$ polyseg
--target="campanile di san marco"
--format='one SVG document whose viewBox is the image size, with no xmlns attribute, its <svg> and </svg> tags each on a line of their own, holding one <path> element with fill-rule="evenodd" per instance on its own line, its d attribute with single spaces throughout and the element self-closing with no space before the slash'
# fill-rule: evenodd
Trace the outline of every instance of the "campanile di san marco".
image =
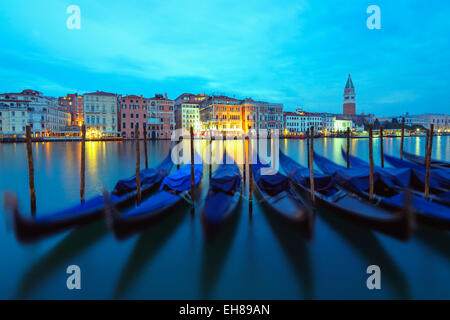
<svg viewBox="0 0 450 320">
<path fill-rule="evenodd" d="M 343 114 L 351 115 L 355 115 L 356 113 L 355 93 L 355 89 L 352 81 L 350 73 L 349 74 L 348 78 L 344 91 L 343 110 Z"/>
</svg>

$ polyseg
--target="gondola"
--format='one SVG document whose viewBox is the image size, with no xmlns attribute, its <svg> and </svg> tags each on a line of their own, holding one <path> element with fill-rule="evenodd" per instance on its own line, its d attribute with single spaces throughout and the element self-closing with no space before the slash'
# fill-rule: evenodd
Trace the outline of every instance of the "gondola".
<svg viewBox="0 0 450 320">
<path fill-rule="evenodd" d="M 306 239 L 311 239 L 313 235 L 315 223 L 315 215 L 298 194 L 293 190 L 289 180 L 286 176 L 277 171 L 266 164 L 261 163 L 259 155 L 256 164 L 252 164 L 252 169 L 254 184 L 258 193 L 261 197 L 263 203 L 270 209 L 270 213 L 274 213 L 285 222 L 289 224 L 304 235 Z"/>
<path fill-rule="evenodd" d="M 216 170 L 210 180 L 210 185 L 202 210 L 202 220 L 205 232 L 207 236 L 213 236 L 218 230 L 221 225 L 228 220 L 232 214 L 236 209 L 240 202 L 242 191 L 242 180 L 240 171 L 234 160 L 227 159 L 226 153 L 224 153 L 223 162 Z"/>
<path fill-rule="evenodd" d="M 378 172 L 383 175 L 391 176 L 396 184 L 401 188 L 408 188 L 417 195 L 422 195 L 425 187 L 424 174 L 417 174 L 412 168 L 382 168 L 378 166 L 374 166 L 374 172 Z M 430 188 L 430 200 L 449 206 L 450 204 L 450 198 L 449 191 L 442 188 L 439 182 L 431 178 L 429 184 Z M 368 169 L 370 164 L 359 158 L 349 154 L 349 161 L 351 168 L 355 168 L 360 167 Z M 341 148 L 341 153 L 344 159 L 346 159 L 346 152 Z"/>
<path fill-rule="evenodd" d="M 365 199 L 369 199 L 369 172 L 368 168 L 347 168 L 336 164 L 324 157 L 314 153 L 314 161 L 323 172 L 333 176 L 337 184 L 349 191 L 357 194 Z M 450 208 L 444 205 L 439 204 L 426 199 L 420 196 L 412 195 L 411 198 L 412 210 L 416 215 L 417 222 L 446 230 L 450 230 Z M 405 201 L 405 193 L 399 190 L 398 186 L 390 186 L 390 180 L 374 170 L 374 201 L 382 207 L 391 210 L 400 210 L 404 207 Z"/>
<path fill-rule="evenodd" d="M 420 178 L 423 181 L 425 181 L 426 172 L 426 168 L 424 166 L 420 165 L 407 161 L 385 154 L 384 157 L 387 162 L 391 165 L 396 168 L 409 168 L 413 170 L 416 176 Z M 430 170 L 430 183 L 434 182 L 438 184 L 440 188 L 450 190 L 450 170 L 446 169 L 434 169 L 434 168 Z"/>
<path fill-rule="evenodd" d="M 38 212 L 35 218 L 27 218 L 19 212 L 17 196 L 11 193 L 4 193 L 4 200 L 5 211 L 11 213 L 12 222 L 16 238 L 21 242 L 33 242 L 48 236 L 65 231 L 71 228 L 86 224 L 103 217 L 104 205 L 103 196 L 101 195 L 91 198 L 80 204 L 52 213 L 44 215 Z M 169 173 L 172 168 L 173 164 L 170 153 L 156 168 L 145 169 L 140 171 L 141 190 L 143 196 L 147 195 L 157 187 Z M 136 198 L 136 176 L 126 179 L 118 181 L 110 197 L 113 204 L 118 208 L 122 208 L 133 203 Z"/>
<path fill-rule="evenodd" d="M 335 182 L 332 176 L 314 171 L 314 180 L 316 204 L 331 209 L 331 211 L 356 224 L 401 240 L 408 240 L 411 236 L 415 228 L 415 219 L 413 214 L 408 210 L 403 210 L 393 213 L 376 206 L 369 201 L 355 194 L 344 191 Z M 280 161 L 281 167 L 297 188 L 306 196 L 311 193 L 310 184 L 310 169 L 302 166 L 290 158 L 280 151 Z"/>
<path fill-rule="evenodd" d="M 425 166 L 425 157 L 416 155 L 405 151 L 403 151 L 403 154 L 406 159 L 418 165 Z M 431 163 L 431 168 L 438 169 L 450 169 L 450 163 L 448 162 L 437 160 L 433 160 L 432 158 Z"/>
<path fill-rule="evenodd" d="M 168 214 L 174 211 L 175 207 L 186 201 L 190 201 L 191 175 L 191 165 L 187 164 L 180 169 L 165 178 L 161 184 L 159 191 L 154 195 L 144 201 L 139 205 L 120 215 L 119 211 L 115 208 L 108 193 L 104 192 L 105 204 L 105 212 L 108 225 L 118 239 L 123 239 L 145 229 L 150 225 L 157 222 Z M 197 187 L 201 181 L 203 168 L 201 157 L 195 152 L 194 159 L 194 186 Z"/>
</svg>

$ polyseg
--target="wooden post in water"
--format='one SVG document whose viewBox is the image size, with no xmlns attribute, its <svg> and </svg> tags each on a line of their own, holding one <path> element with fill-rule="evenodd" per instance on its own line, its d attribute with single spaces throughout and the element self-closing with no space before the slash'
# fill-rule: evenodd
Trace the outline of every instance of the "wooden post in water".
<svg viewBox="0 0 450 320">
<path fill-rule="evenodd" d="M 431 161 L 431 157 L 433 145 L 433 136 L 434 126 L 432 123 L 430 126 L 429 143 L 429 145 L 426 156 L 426 171 L 425 190 L 424 195 L 425 199 L 429 199 L 429 187 L 430 177 Z"/>
<path fill-rule="evenodd" d="M 314 183 L 313 164 L 314 144 L 314 126 L 312 126 L 310 132 L 311 136 L 311 140 L 310 147 L 311 149 L 309 153 L 309 158 L 310 178 L 310 182 L 311 198 L 312 204 L 315 204 L 315 190 Z"/>
<path fill-rule="evenodd" d="M 429 144 L 429 139 L 430 135 L 428 134 L 430 134 L 429 129 L 426 130 L 426 134 L 425 151 L 424 164 L 426 167 L 427 160 L 427 156 Z"/>
<path fill-rule="evenodd" d="M 26 134 L 27 156 L 28 160 L 29 178 L 30 199 L 31 213 L 33 218 L 36 212 L 36 197 L 34 183 L 34 169 L 33 158 L 31 140 L 31 128 L 30 126 L 26 126 Z"/>
<path fill-rule="evenodd" d="M 347 168 L 350 168 L 349 154 L 350 148 L 350 129 L 351 128 L 347 127 L 347 141 L 346 156 Z"/>
<path fill-rule="evenodd" d="M 380 127 L 380 153 L 381 163 L 381 167 L 384 168 L 384 140 L 383 131 L 383 127 Z"/>
<path fill-rule="evenodd" d="M 369 124 L 369 162 L 370 166 L 369 179 L 369 199 L 372 200 L 373 200 L 374 192 L 374 183 L 373 170 L 374 166 L 373 157 L 373 143 L 372 128 L 372 124 Z"/>
<path fill-rule="evenodd" d="M 245 134 L 243 134 L 243 140 L 242 138 L 243 146 L 243 183 L 245 186 L 246 174 L 246 140 L 247 138 Z"/>
<path fill-rule="evenodd" d="M 250 219 L 252 215 L 252 210 L 253 192 L 253 180 L 252 182 L 253 176 L 252 168 L 253 154 L 253 147 L 252 136 L 249 137 L 248 145 L 248 149 L 249 169 L 249 209 Z"/>
<path fill-rule="evenodd" d="M 143 127 L 144 143 L 145 162 L 145 168 L 148 169 L 148 162 L 147 145 L 147 134 L 146 125 L 144 122 Z"/>
<path fill-rule="evenodd" d="M 180 162 L 179 151 L 178 146 L 180 143 L 180 137 L 178 137 L 177 150 L 177 171 L 180 167 Z"/>
<path fill-rule="evenodd" d="M 404 133 L 405 119 L 406 118 L 402 117 L 402 121 L 401 126 L 402 124 L 401 131 L 401 137 L 400 154 L 400 159 L 403 159 L 403 155 L 404 141 Z"/>
<path fill-rule="evenodd" d="M 190 149 L 191 167 L 191 194 L 192 204 L 194 201 L 194 187 L 195 183 L 194 164 L 194 141 L 193 128 L 191 125 L 190 130 Z"/>
<path fill-rule="evenodd" d="M 209 179 L 211 179 L 212 175 L 212 157 L 213 159 L 212 154 L 212 136 L 210 132 L 210 143 L 209 148 L 210 146 L 209 161 Z"/>
<path fill-rule="evenodd" d="M 310 152 L 309 147 L 310 149 L 309 145 L 310 133 L 310 129 L 308 128 L 306 132 L 307 149 L 307 165 L 309 169 L 310 165 Z"/>
<path fill-rule="evenodd" d="M 80 173 L 80 197 L 82 204 L 85 200 L 85 152 L 86 132 L 86 127 L 84 123 L 81 128 L 81 163 L 80 168 L 81 166 Z"/>
<path fill-rule="evenodd" d="M 140 173 L 140 156 L 139 137 L 139 124 L 137 121 L 135 124 L 135 134 L 136 154 L 136 174 L 137 194 L 137 205 L 139 205 L 141 201 L 141 192 Z"/>
</svg>

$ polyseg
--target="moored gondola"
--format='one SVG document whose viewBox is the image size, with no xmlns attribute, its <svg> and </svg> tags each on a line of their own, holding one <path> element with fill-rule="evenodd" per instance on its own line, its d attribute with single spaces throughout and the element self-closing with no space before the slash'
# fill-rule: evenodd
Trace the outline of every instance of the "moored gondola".
<svg viewBox="0 0 450 320">
<path fill-rule="evenodd" d="M 406 188 L 410 189 L 412 193 L 421 196 L 425 188 L 425 173 L 421 174 L 417 174 L 417 172 L 410 168 L 382 168 L 374 165 L 374 171 L 384 175 L 392 177 L 394 184 L 398 185 L 399 188 Z M 450 192 L 447 190 L 441 187 L 440 183 L 434 179 L 430 178 L 429 184 L 430 188 L 430 200 L 448 206 L 450 205 Z M 350 168 L 365 168 L 369 171 L 369 163 L 349 154 Z M 341 148 L 341 153 L 344 159 L 346 158 L 346 152 Z"/>
<path fill-rule="evenodd" d="M 405 151 L 403 151 L 403 156 L 408 160 L 418 165 L 425 166 L 425 157 L 416 155 Z M 438 169 L 450 169 L 450 163 L 448 162 L 432 159 L 431 160 L 431 168 Z"/>
<path fill-rule="evenodd" d="M 145 229 L 150 225 L 157 222 L 166 215 L 174 211 L 175 207 L 186 201 L 188 202 L 192 201 L 193 195 L 190 194 L 191 182 L 191 165 L 187 164 L 172 174 L 164 178 L 160 188 L 159 192 L 144 201 L 134 208 L 121 214 L 116 209 L 111 201 L 109 194 L 105 192 L 104 196 L 106 205 L 105 212 L 108 225 L 118 239 L 125 238 Z M 195 152 L 194 159 L 194 188 L 199 185 L 202 177 L 203 167 L 201 157 Z"/>
<path fill-rule="evenodd" d="M 320 169 L 327 174 L 332 175 L 337 184 L 349 191 L 357 194 L 365 199 L 369 199 L 369 170 L 366 168 L 350 169 L 336 164 L 324 157 L 314 153 L 314 160 Z M 446 230 L 450 230 L 450 208 L 444 205 L 438 204 L 417 195 L 411 195 L 411 202 L 412 205 L 411 210 L 415 213 L 418 223 L 429 225 L 438 228 Z M 374 171 L 374 201 L 381 206 L 389 210 L 400 210 L 404 207 L 405 199 L 405 193 L 396 186 L 392 187 L 382 175 Z"/>
<path fill-rule="evenodd" d="M 298 231 L 302 233 L 307 239 L 311 239 L 313 235 L 315 224 L 315 214 L 297 193 L 293 190 L 288 178 L 284 175 L 267 165 L 262 163 L 258 157 L 257 163 L 252 165 L 253 177 L 257 192 L 259 192 L 263 203 L 270 209 L 270 213 L 274 213 L 284 221 L 291 225 Z"/>
<path fill-rule="evenodd" d="M 210 180 L 210 185 L 202 210 L 202 220 L 205 232 L 208 237 L 213 236 L 218 230 L 222 224 L 226 222 L 235 211 L 240 202 L 242 191 L 242 184 L 240 171 L 233 159 L 227 159 L 226 152 L 223 158 L 223 162 L 216 170 Z"/>
<path fill-rule="evenodd" d="M 80 204 L 75 205 L 66 209 L 45 215 L 38 212 L 34 218 L 28 218 L 19 212 L 17 197 L 15 194 L 7 192 L 4 195 L 4 201 L 5 211 L 11 214 L 13 228 L 17 239 L 21 242 L 32 242 L 57 233 L 65 231 L 71 228 L 86 224 L 96 220 L 103 216 L 104 206 L 103 195 L 96 196 Z M 147 195 L 157 187 L 169 173 L 173 165 L 170 153 L 156 168 L 145 169 L 140 171 L 141 191 L 143 196 Z M 110 197 L 112 202 L 116 207 L 121 208 L 133 204 L 136 198 L 136 177 L 134 176 L 120 181 L 116 185 Z"/>
<path fill-rule="evenodd" d="M 384 156 L 387 162 L 391 165 L 396 168 L 408 168 L 412 169 L 415 173 L 421 180 L 425 181 L 426 172 L 426 168 L 424 166 L 420 165 L 407 161 L 385 154 Z M 434 168 L 430 170 L 430 182 L 434 181 L 438 183 L 439 187 L 445 189 L 450 190 L 450 170 L 446 169 L 434 169 Z"/>
<path fill-rule="evenodd" d="M 314 176 L 315 196 L 317 204 L 331 209 L 333 213 L 337 214 L 356 224 L 396 238 L 402 240 L 408 240 L 411 236 L 415 228 L 415 219 L 410 210 L 400 210 L 396 212 L 390 212 L 379 207 L 365 199 L 343 190 L 334 181 L 333 176 L 324 174 L 314 171 Z M 280 163 L 283 169 L 296 187 L 304 194 L 307 195 L 311 193 L 310 184 L 310 169 L 303 167 L 280 151 Z"/>
</svg>

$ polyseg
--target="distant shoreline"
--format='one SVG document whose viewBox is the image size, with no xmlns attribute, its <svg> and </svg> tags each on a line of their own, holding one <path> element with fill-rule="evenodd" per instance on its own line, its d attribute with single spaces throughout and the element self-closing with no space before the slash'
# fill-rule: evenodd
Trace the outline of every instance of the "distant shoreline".
<svg viewBox="0 0 450 320">
<path fill-rule="evenodd" d="M 76 137 L 69 138 L 32 138 L 32 142 L 38 143 L 43 142 L 80 142 L 82 138 Z M 97 139 L 86 139 L 86 142 L 115 142 L 134 141 L 134 139 L 124 139 L 120 137 L 115 138 Z M 27 139 L 23 138 L 1 138 L 0 143 L 25 143 Z M 316 136 L 315 139 L 332 138 L 337 138 L 346 139 L 346 137 L 341 135 L 339 136 Z M 306 138 L 292 137 L 283 137 L 283 136 L 279 139 L 298 140 L 306 140 Z M 350 139 L 368 139 L 368 136 L 351 136 Z M 170 141 L 170 139 L 147 139 L 147 141 Z M 425 135 L 418 135 L 410 136 L 408 135 L 403 138 L 408 138 L 425 137 Z M 450 134 L 446 133 L 438 133 L 434 136 L 449 136 Z M 383 138 L 402 138 L 399 136 L 394 136 L 388 135 Z M 242 137 L 237 137 L 236 140 L 242 140 Z M 378 135 L 373 138 L 377 139 L 380 137 Z M 199 140 L 196 136 L 194 139 Z M 144 141 L 141 137 L 139 140 Z"/>
</svg>

